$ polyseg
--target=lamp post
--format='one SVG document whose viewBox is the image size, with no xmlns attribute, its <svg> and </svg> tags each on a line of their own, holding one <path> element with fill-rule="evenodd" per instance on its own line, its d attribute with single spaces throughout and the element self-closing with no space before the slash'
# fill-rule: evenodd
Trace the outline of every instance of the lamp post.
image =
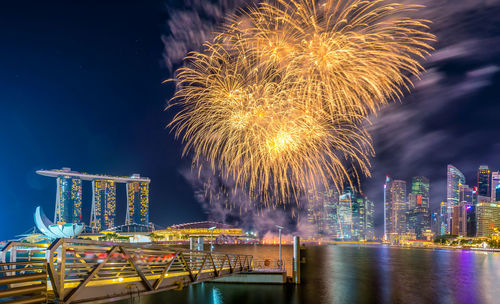
<svg viewBox="0 0 500 304">
<path fill-rule="evenodd" d="M 276 225 L 274 225 L 278 228 L 279 232 L 279 266 L 281 270 L 282 266 L 282 256 L 281 239 L 281 232 L 283 228 L 284 230 L 284 227 Z"/>
<path fill-rule="evenodd" d="M 207 229 L 211 232 L 210 245 L 210 250 L 212 253 L 213 249 L 213 232 L 215 228 L 216 230 L 216 226 L 214 226 L 210 228 Z"/>
</svg>

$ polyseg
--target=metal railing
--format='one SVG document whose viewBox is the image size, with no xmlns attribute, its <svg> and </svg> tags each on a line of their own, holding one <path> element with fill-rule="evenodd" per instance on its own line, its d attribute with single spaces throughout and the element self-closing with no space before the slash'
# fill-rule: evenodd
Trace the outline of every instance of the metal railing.
<svg viewBox="0 0 500 304">
<path fill-rule="evenodd" d="M 47 270 L 46 263 L 37 261 L 24 261 L 22 262 L 16 262 L 0 263 L 0 303 L 43 303 L 47 302 Z"/>
<path fill-rule="evenodd" d="M 86 240 L 60 239 L 52 243 L 47 250 L 46 255 L 50 285 L 58 302 L 63 303 L 69 303 L 77 301 L 94 301 L 102 299 L 128 297 L 132 292 L 140 294 L 175 288 L 182 288 L 182 286 L 238 272 L 251 270 L 252 256 L 247 255 L 227 254 L 215 252 L 193 251 L 152 244 L 142 245 L 125 243 L 102 242 Z"/>
</svg>

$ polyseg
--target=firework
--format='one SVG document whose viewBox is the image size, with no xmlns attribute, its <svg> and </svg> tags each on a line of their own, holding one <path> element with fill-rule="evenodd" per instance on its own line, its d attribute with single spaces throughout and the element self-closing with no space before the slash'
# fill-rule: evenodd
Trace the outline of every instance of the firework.
<svg viewBox="0 0 500 304">
<path fill-rule="evenodd" d="M 297 199 L 307 191 L 316 191 L 316 184 L 326 188 L 332 183 L 339 189 L 347 182 L 357 181 L 359 173 L 369 175 L 369 159 L 373 154 L 369 135 L 361 124 L 383 104 L 402 95 L 402 90 L 411 84 L 409 76 L 418 74 L 421 69 L 417 59 L 425 55 L 430 48 L 427 43 L 433 36 L 425 32 L 425 21 L 405 18 L 398 16 L 417 7 L 387 4 L 383 1 L 334 1 L 318 2 L 313 0 L 279 1 L 271 3 L 263 3 L 235 17 L 211 43 L 207 43 L 203 51 L 190 54 L 186 59 L 186 65 L 176 72 L 178 88 L 174 97 L 181 109 L 170 124 L 185 144 L 183 154 L 192 153 L 194 165 L 200 168 L 204 162 L 224 178 L 234 180 L 237 189 L 243 189 L 250 197 L 275 204 Z"/>
<path fill-rule="evenodd" d="M 358 114 L 358 117 L 364 117 L 377 111 L 379 107 L 394 99 L 399 99 L 411 86 L 410 75 L 418 75 L 422 68 L 418 60 L 423 58 L 431 49 L 428 43 L 436 38 L 428 32 L 428 21 L 406 17 L 407 13 L 419 9 L 418 5 L 404 5 L 381 0 L 330 0 L 326 1 L 304 0 L 277 0 L 274 2 L 262 3 L 237 17 L 232 17 L 232 21 L 219 36 L 220 41 L 235 44 L 241 44 L 257 53 L 262 59 L 276 64 L 283 71 L 294 76 L 302 91 L 306 103 L 322 107 L 334 116 L 339 112 Z"/>
</svg>

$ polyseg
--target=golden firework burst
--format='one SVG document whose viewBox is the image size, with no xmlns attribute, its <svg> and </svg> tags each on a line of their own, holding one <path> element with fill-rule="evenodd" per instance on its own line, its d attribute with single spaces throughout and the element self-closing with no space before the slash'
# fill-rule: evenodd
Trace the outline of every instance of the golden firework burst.
<svg viewBox="0 0 500 304">
<path fill-rule="evenodd" d="M 373 153 L 370 137 L 363 127 L 363 122 L 382 105 L 395 98 L 399 98 L 411 84 L 410 75 L 417 75 L 423 69 L 417 61 L 431 49 L 428 43 L 435 37 L 427 33 L 427 21 L 405 17 L 406 12 L 413 10 L 418 6 L 401 5 L 379 0 L 370 1 L 354 0 L 320 1 L 309 0 L 279 0 L 263 3 L 231 18 L 227 26 L 200 52 L 191 53 L 186 59 L 186 65 L 176 72 L 177 90 L 172 105 L 178 105 L 182 108 L 170 124 L 185 145 L 183 154 L 192 153 L 194 164 L 199 167 L 207 161 L 211 169 L 234 181 L 237 189 L 244 189 L 250 197 L 277 204 L 296 199 L 306 191 L 315 190 L 317 184 L 327 189 L 332 182 L 339 189 L 347 182 L 358 181 L 358 172 L 369 176 L 369 160 Z"/>
</svg>

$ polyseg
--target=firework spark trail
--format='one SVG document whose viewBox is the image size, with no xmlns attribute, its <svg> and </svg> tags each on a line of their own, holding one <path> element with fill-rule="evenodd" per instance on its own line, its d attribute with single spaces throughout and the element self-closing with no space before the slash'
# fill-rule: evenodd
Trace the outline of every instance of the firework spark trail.
<svg viewBox="0 0 500 304">
<path fill-rule="evenodd" d="M 332 181 L 338 190 L 346 183 L 357 181 L 359 173 L 369 176 L 369 157 L 373 155 L 369 134 L 362 126 L 368 115 L 377 111 L 380 106 L 402 95 L 401 87 L 408 88 L 410 84 L 409 75 L 417 75 L 422 68 L 416 58 L 424 56 L 430 48 L 427 43 L 434 37 L 424 31 L 427 27 L 425 21 L 409 19 L 398 15 L 417 8 L 378 1 L 345 0 L 320 2 L 312 0 L 285 1 L 279 0 L 250 8 L 239 16 L 233 16 L 227 26 L 200 52 L 193 52 L 186 59 L 187 64 L 177 71 L 178 90 L 171 105 L 180 105 L 181 109 L 170 124 L 185 144 L 183 155 L 190 153 L 194 155 L 193 164 L 199 167 L 206 159 L 213 171 L 235 181 L 236 189 L 244 189 L 251 198 L 257 198 L 265 203 L 278 204 L 297 200 L 304 192 L 316 190 L 318 184 L 327 189 Z M 354 171 L 347 170 L 352 165 Z"/>
</svg>

